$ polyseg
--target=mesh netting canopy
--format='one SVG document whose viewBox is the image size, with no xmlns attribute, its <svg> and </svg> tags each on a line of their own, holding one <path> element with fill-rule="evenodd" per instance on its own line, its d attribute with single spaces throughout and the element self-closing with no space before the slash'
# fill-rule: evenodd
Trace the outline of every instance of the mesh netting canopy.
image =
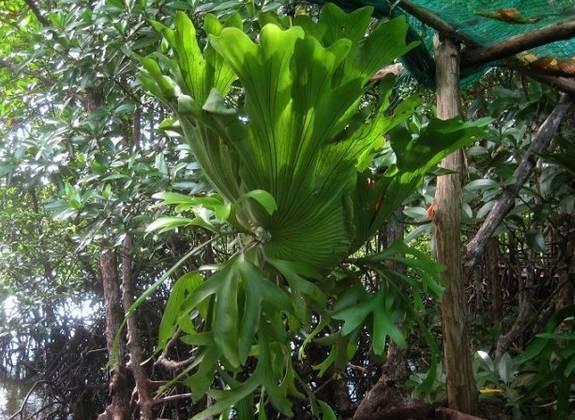
<svg viewBox="0 0 575 420">
<path fill-rule="evenodd" d="M 407 14 L 411 29 L 409 38 L 422 40 L 422 45 L 405 58 L 404 63 L 413 76 L 423 83 L 429 86 L 433 85 L 435 68 L 432 57 L 432 37 L 435 31 L 413 16 L 413 8 L 429 13 L 449 25 L 464 40 L 472 41 L 477 47 L 488 47 L 515 36 L 532 32 L 547 26 L 575 19 L 575 0 L 411 0 L 407 1 L 387 0 L 334 0 L 340 7 L 349 10 L 364 6 L 373 6 L 377 17 L 393 17 L 403 14 Z M 520 54 L 515 58 L 528 67 L 552 74 L 570 77 L 575 75 L 575 38 L 550 43 Z M 462 77 L 468 81 L 476 79 L 488 66 L 464 70 Z M 499 65 L 496 62 L 488 65 Z M 321 0 L 317 3 L 326 3 Z"/>
<path fill-rule="evenodd" d="M 484 46 L 490 45 L 520 34 L 538 29 L 553 23 L 573 19 L 575 15 L 575 1 L 571 0 L 432 0 L 412 0 L 412 3 L 433 12 L 443 20 L 452 25 L 456 30 Z M 575 55 L 575 42 L 569 42 L 562 41 L 537 49 L 546 55 L 570 56 Z"/>
</svg>

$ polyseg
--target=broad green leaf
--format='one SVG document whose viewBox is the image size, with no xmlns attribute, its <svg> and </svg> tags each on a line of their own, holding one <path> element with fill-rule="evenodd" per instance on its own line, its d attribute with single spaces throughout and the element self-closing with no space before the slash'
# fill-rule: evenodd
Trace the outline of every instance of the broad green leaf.
<svg viewBox="0 0 575 420">
<path fill-rule="evenodd" d="M 322 420 L 337 420 L 337 417 L 335 413 L 331 407 L 325 402 L 320 400 L 319 402 L 318 400 L 318 404 L 321 410 L 322 416 Z"/>
<path fill-rule="evenodd" d="M 486 217 L 489 213 L 496 203 L 496 201 L 490 201 L 486 203 L 477 211 L 476 217 L 479 221 L 480 220 Z"/>
<path fill-rule="evenodd" d="M 373 327 L 372 331 L 373 337 L 372 344 L 374 353 L 377 355 L 383 354 L 385 350 L 386 338 L 388 335 L 397 344 L 404 349 L 407 345 L 407 344 L 403 335 L 399 329 L 395 324 L 398 318 L 397 313 L 393 307 L 386 302 L 394 302 L 390 300 L 391 296 L 383 296 L 382 294 L 378 300 L 378 305 L 382 306 L 373 311 Z"/>
<path fill-rule="evenodd" d="M 405 207 L 403 211 L 405 215 L 414 219 L 420 220 L 424 220 L 427 219 L 427 212 L 425 208 L 419 207 Z"/>
<path fill-rule="evenodd" d="M 470 122 L 464 122 L 459 118 L 444 120 L 433 118 L 428 125 L 424 128 L 414 142 L 411 135 L 404 127 L 397 127 L 391 134 L 391 144 L 397 156 L 397 165 L 400 171 L 413 172 L 419 170 L 426 172 L 438 163 L 445 156 L 469 143 L 479 136 L 485 134 L 485 128 L 491 120 L 486 118 Z"/>
<path fill-rule="evenodd" d="M 465 185 L 464 189 L 468 191 L 473 191 L 496 188 L 496 189 L 500 188 L 499 184 L 495 181 L 490 179 L 479 179 L 472 181 Z"/>
<path fill-rule="evenodd" d="M 545 240 L 542 232 L 537 230 L 530 230 L 527 234 L 527 243 L 531 249 L 537 252 L 545 252 L 546 247 Z"/>
<path fill-rule="evenodd" d="M 270 264 L 274 266 L 286 279 L 293 291 L 296 291 L 301 294 L 308 297 L 323 306 L 327 303 L 327 297 L 319 287 L 312 282 L 304 278 L 303 276 L 310 275 L 308 268 L 301 264 L 277 259 L 269 259 Z M 318 274 L 311 272 L 311 279 Z"/>
<path fill-rule="evenodd" d="M 346 67 L 346 72 L 352 72 L 348 69 L 352 68 L 354 73 L 358 73 L 362 74 L 364 84 L 379 70 L 387 65 L 392 64 L 395 59 L 405 54 L 417 46 L 420 42 L 405 43 L 406 38 L 409 27 L 405 16 L 401 16 L 387 21 L 382 20 L 370 35 L 361 39 L 358 44 L 353 50 L 349 63 Z"/>
<path fill-rule="evenodd" d="M 326 28 L 326 32 L 323 39 L 326 44 L 330 45 L 340 39 L 345 38 L 357 44 L 365 36 L 374 8 L 368 7 L 357 9 L 350 13 L 347 13 L 334 4 L 329 3 L 321 9 L 319 21 Z"/>
<path fill-rule="evenodd" d="M 198 401 L 203 398 L 214 380 L 214 373 L 217 366 L 218 360 L 221 356 L 221 353 L 214 344 L 207 347 L 197 355 L 198 369 L 194 374 L 187 377 L 183 382 L 192 390 L 192 396 L 194 401 Z"/>
<path fill-rule="evenodd" d="M 175 283 L 165 308 L 160 325 L 158 341 L 158 348 L 163 349 L 169 340 L 175 333 L 177 329 L 177 319 L 181 316 L 182 304 L 184 303 L 186 296 L 194 292 L 203 282 L 202 276 L 196 272 L 192 272 L 184 275 L 178 279 Z"/>
<path fill-rule="evenodd" d="M 512 361 L 510 356 L 508 353 L 504 353 L 497 362 L 497 370 L 499 377 L 504 383 L 509 383 L 512 378 L 511 368 L 512 370 Z"/>
<path fill-rule="evenodd" d="M 359 305 L 351 307 L 343 311 L 337 313 L 333 315 L 334 319 L 344 320 L 344 324 L 342 328 L 342 334 L 346 335 L 350 333 L 360 326 L 364 324 L 368 316 L 372 313 L 377 302 L 373 297 L 367 303 L 363 303 Z"/>
<path fill-rule="evenodd" d="M 490 372 L 495 372 L 495 366 L 492 359 L 491 358 L 487 352 L 483 351 L 478 351 L 474 354 Z"/>
<path fill-rule="evenodd" d="M 152 196 L 154 198 L 163 200 L 163 204 L 172 205 L 186 204 L 190 206 L 204 206 L 208 208 L 213 208 L 223 204 L 223 200 L 217 196 L 191 196 L 175 192 L 160 192 L 162 193 L 157 193 Z"/>
<path fill-rule="evenodd" d="M 374 353 L 379 355 L 383 353 L 385 348 L 386 338 L 389 335 L 399 346 L 406 347 L 405 339 L 400 331 L 395 324 L 397 320 L 397 314 L 396 309 L 393 304 L 393 297 L 383 290 L 371 296 L 366 300 L 350 306 L 346 309 L 335 313 L 332 318 L 345 321 L 341 331 L 342 335 L 347 335 L 356 330 L 367 322 L 368 317 L 372 316 L 372 330 L 373 338 L 372 342 Z"/>
<path fill-rule="evenodd" d="M 276 202 L 274 198 L 271 194 L 266 191 L 262 190 L 253 190 L 243 194 L 240 198 L 250 198 L 254 200 L 258 203 L 265 209 L 267 213 L 271 215 L 277 210 L 277 206 Z"/>
<path fill-rule="evenodd" d="M 158 232 L 161 233 L 168 231 L 173 230 L 179 227 L 184 227 L 192 225 L 202 227 L 210 231 L 215 233 L 216 231 L 213 226 L 198 218 L 191 219 L 189 218 L 177 216 L 173 216 L 171 217 L 162 217 L 156 220 L 150 224 L 146 227 L 146 232 L 160 231 Z"/>
<path fill-rule="evenodd" d="M 238 304 L 240 281 L 235 265 L 232 265 L 226 273 L 216 294 L 215 301 L 213 327 L 214 341 L 224 356 L 233 368 L 237 368 L 241 365 L 239 350 L 239 324 L 238 313 L 239 311 Z"/>
<path fill-rule="evenodd" d="M 237 416 L 238 420 L 253 420 L 253 403 L 254 403 L 252 393 L 245 398 L 241 400 L 235 405 L 237 412 Z"/>
<path fill-rule="evenodd" d="M 185 343 L 192 346 L 210 346 L 213 342 L 213 337 L 211 332 L 207 332 L 203 333 L 200 333 L 183 335 L 180 340 Z"/>
<path fill-rule="evenodd" d="M 213 88 L 210 93 L 205 103 L 203 104 L 202 109 L 207 112 L 223 115 L 232 115 L 236 113 L 234 109 L 227 106 L 225 102 L 225 98 L 217 91 L 217 89 Z"/>
<path fill-rule="evenodd" d="M 231 210 L 231 205 L 227 203 L 218 195 L 204 196 L 191 196 L 174 192 L 161 192 L 153 195 L 152 198 L 163 200 L 161 204 L 172 205 L 176 205 L 176 211 L 183 211 L 191 209 L 196 209 L 200 207 L 204 207 L 213 211 L 219 220 L 225 220 L 229 217 Z M 204 225 L 202 226 L 210 230 L 214 231 L 214 227 L 206 220 L 204 220 Z M 194 222 L 198 222 L 197 217 Z"/>
<path fill-rule="evenodd" d="M 405 237 L 405 242 L 408 243 L 422 235 L 426 233 L 431 235 L 432 229 L 433 227 L 431 223 L 427 223 L 419 226 L 412 231 L 407 235 Z"/>
<path fill-rule="evenodd" d="M 258 387 L 260 385 L 257 381 L 257 377 L 253 375 L 245 382 L 240 386 L 234 390 L 226 391 L 218 398 L 216 402 L 201 412 L 193 416 L 190 420 L 203 420 L 206 418 L 213 416 L 234 405 L 238 402 L 244 399 L 253 393 Z"/>
<path fill-rule="evenodd" d="M 575 371 L 575 357 L 572 357 L 571 359 L 565 368 L 564 372 L 564 376 L 566 377 L 570 377 Z"/>
<path fill-rule="evenodd" d="M 559 333 L 541 333 L 536 335 L 536 337 L 552 340 L 562 340 L 571 341 L 575 340 L 575 333 L 572 333 L 563 332 Z"/>
</svg>

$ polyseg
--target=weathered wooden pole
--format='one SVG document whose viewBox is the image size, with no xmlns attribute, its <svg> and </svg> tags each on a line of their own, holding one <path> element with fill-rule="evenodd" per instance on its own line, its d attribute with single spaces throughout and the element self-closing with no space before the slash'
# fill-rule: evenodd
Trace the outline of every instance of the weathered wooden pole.
<svg viewBox="0 0 575 420">
<path fill-rule="evenodd" d="M 448 403 L 450 408 L 471 414 L 478 413 L 478 395 L 472 371 L 469 343 L 466 326 L 466 313 L 464 289 L 464 278 L 461 237 L 461 213 L 463 158 L 463 153 L 460 149 L 443 159 L 441 166 L 455 173 L 439 176 L 433 206 L 434 214 L 433 219 L 435 251 L 437 261 L 446 267 L 443 276 L 445 290 L 441 304 L 443 337 L 444 367 L 446 372 Z M 435 39 L 437 117 L 446 120 L 460 115 L 459 66 L 459 49 L 457 44 L 448 37 L 438 34 Z"/>
</svg>

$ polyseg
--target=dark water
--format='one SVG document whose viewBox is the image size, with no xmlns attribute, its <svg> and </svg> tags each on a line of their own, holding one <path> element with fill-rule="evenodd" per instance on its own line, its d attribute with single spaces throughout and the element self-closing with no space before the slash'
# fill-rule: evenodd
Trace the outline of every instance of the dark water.
<svg viewBox="0 0 575 420">
<path fill-rule="evenodd" d="M 0 376 L 0 419 L 6 420 L 14 413 L 19 410 L 26 395 L 33 384 L 28 384 L 18 381 Z M 29 416 L 41 408 L 44 401 L 40 393 L 41 388 L 37 388 L 37 390 L 33 391 L 26 403 L 24 414 Z"/>
</svg>

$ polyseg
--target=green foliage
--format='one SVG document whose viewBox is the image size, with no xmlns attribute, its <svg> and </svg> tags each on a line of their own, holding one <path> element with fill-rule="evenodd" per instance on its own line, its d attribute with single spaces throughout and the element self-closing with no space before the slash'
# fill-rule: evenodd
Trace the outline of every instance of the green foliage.
<svg viewBox="0 0 575 420">
<path fill-rule="evenodd" d="M 421 87 L 370 78 L 376 69 L 414 50 L 402 18 L 376 24 L 367 8 L 348 14 L 330 5 L 321 11 L 308 3 L 275 1 L 225 1 L 59 0 L 38 3 L 40 20 L 22 0 L 0 0 L 0 90 L 3 100 L 0 106 L 0 301 L 8 302 L 0 313 L 0 363 L 9 369 L 18 356 L 28 361 L 14 366 L 16 374 L 49 366 L 61 349 L 60 339 L 78 326 L 101 326 L 98 253 L 119 246 L 127 231 L 133 237 L 135 293 L 149 287 L 128 313 L 129 317 L 139 305 L 141 319 L 157 327 L 159 308 L 166 304 L 156 351 L 192 355 L 193 363 L 175 375 L 154 369 L 150 379 L 169 379 L 156 398 L 179 381 L 192 389 L 196 401 L 180 410 L 197 413 L 208 394 L 214 402 L 207 413 L 240 418 L 266 417 L 273 409 L 282 413 L 298 415 L 306 399 L 312 414 L 329 420 L 340 415 L 327 404 L 338 400 L 320 394 L 340 380 L 359 397 L 390 341 L 409 346 L 409 361 L 426 373 L 412 377 L 416 394 L 443 399 L 445 376 L 437 359 L 438 311 L 431 302 L 441 294 L 440 269 L 428 259 L 430 223 L 426 210 L 433 197 L 435 175 L 447 172 L 434 167 L 445 154 L 478 138 L 466 151 L 468 165 L 462 206 L 465 236 L 471 234 L 491 210 L 502 189 L 514 182 L 512 173 L 557 95 L 502 70 L 493 71 L 471 95 L 469 117 L 493 115 L 489 130 L 482 129 L 486 122 L 439 121 L 431 117 L 431 91 L 424 100 L 405 95 Z M 544 314 L 548 296 L 562 290 L 554 274 L 567 263 L 574 206 L 573 129 L 565 123 L 549 151 L 543 154 L 533 176 L 520 191 L 513 209 L 497 232 L 501 253 L 497 263 L 509 272 L 523 270 L 527 259 L 542 279 L 529 287 Z M 520 357 L 476 358 L 476 377 L 483 397 L 503 397 L 517 415 L 567 417 L 573 398 L 572 320 L 565 313 L 554 320 Z M 101 406 L 105 397 L 103 351 L 83 360 L 90 368 L 56 398 L 74 402 L 87 388 Z M 382 227 L 397 206 L 405 204 L 399 223 L 414 223 L 406 239 L 414 248 L 397 241 L 381 251 Z M 483 309 L 491 307 L 488 278 L 470 285 L 477 325 L 489 327 Z M 489 334 L 499 333 L 514 316 L 515 281 L 505 273 L 502 308 L 509 316 L 497 321 Z M 143 353 L 150 354 L 156 337 L 143 327 Z M 96 328 L 95 341 L 77 354 L 103 347 Z M 161 122 L 165 112 L 157 97 L 176 115 Z M 350 363 L 368 370 L 351 374 Z M 142 80 L 136 77 L 139 63 L 145 68 Z M 481 347 L 493 344 L 476 334 Z M 283 5 L 281 16 L 269 12 Z M 49 377 L 52 382 L 64 384 L 68 381 Z M 143 87 L 157 98 L 143 96 Z M 85 306 L 94 312 L 86 320 Z"/>
<path fill-rule="evenodd" d="M 533 369 L 534 373 L 527 387 L 526 398 L 534 398 L 545 401 L 551 399 L 555 402 L 554 419 L 562 419 L 572 412 L 573 406 L 572 402 L 574 393 L 573 385 L 575 376 L 575 347 L 573 343 L 575 336 L 573 325 L 575 317 L 575 306 L 571 305 L 559 310 L 547 323 L 542 333 L 538 334 L 518 359 L 517 363 L 521 365 L 523 370 L 528 371 Z"/>
<path fill-rule="evenodd" d="M 169 186 L 182 191 L 203 191 L 204 185 L 187 148 L 177 148 L 155 132 L 160 108 L 157 101 L 142 97 L 141 83 L 136 79 L 138 62 L 132 57 L 155 51 L 162 37 L 145 23 L 150 18 L 165 19 L 172 2 L 160 11 L 152 2 L 60 0 L 49 4 L 38 1 L 38 15 L 46 20 L 42 23 L 24 1 L 0 1 L 2 45 L 0 49 L 0 89 L 3 99 L 0 109 L 0 225 L 0 308 L 3 339 L 0 348 L 1 367 L 22 378 L 30 366 L 63 386 L 58 400 L 64 402 L 58 415 L 71 409 L 65 403 L 81 399 L 89 382 L 94 401 L 102 399 L 99 388 L 105 381 L 104 351 L 95 357 L 81 358 L 89 373 L 82 377 L 78 373 L 87 370 L 58 370 L 63 360 L 57 355 L 65 348 L 70 355 L 86 354 L 94 344 L 101 347 L 102 294 L 98 260 L 101 250 L 118 247 L 128 231 L 134 239 L 134 289 L 138 292 L 151 284 L 186 252 L 171 244 L 159 243 L 155 234 L 144 239 L 144 226 L 155 218 L 162 209 L 155 206 L 152 194 Z M 74 341 L 80 347 L 63 347 L 84 327 L 94 331 L 94 342 Z M 9 319 L 4 322 L 4 301 L 6 297 L 11 307 Z M 201 231 L 190 242 L 205 240 Z M 160 293 L 158 305 L 164 300 Z"/>
<path fill-rule="evenodd" d="M 477 351 L 474 360 L 474 371 L 477 384 L 483 398 L 503 398 L 512 411 L 514 418 L 525 418 L 525 416 L 534 416 L 538 418 L 549 412 L 553 412 L 553 419 L 565 419 L 572 411 L 572 404 L 574 392 L 573 385 L 575 370 L 575 349 L 571 342 L 575 340 L 573 329 L 573 321 L 575 314 L 575 306 L 571 305 L 560 310 L 552 316 L 543 329 L 519 355 L 512 358 L 507 352 L 496 358 L 491 358 L 485 351 Z"/>
</svg>

